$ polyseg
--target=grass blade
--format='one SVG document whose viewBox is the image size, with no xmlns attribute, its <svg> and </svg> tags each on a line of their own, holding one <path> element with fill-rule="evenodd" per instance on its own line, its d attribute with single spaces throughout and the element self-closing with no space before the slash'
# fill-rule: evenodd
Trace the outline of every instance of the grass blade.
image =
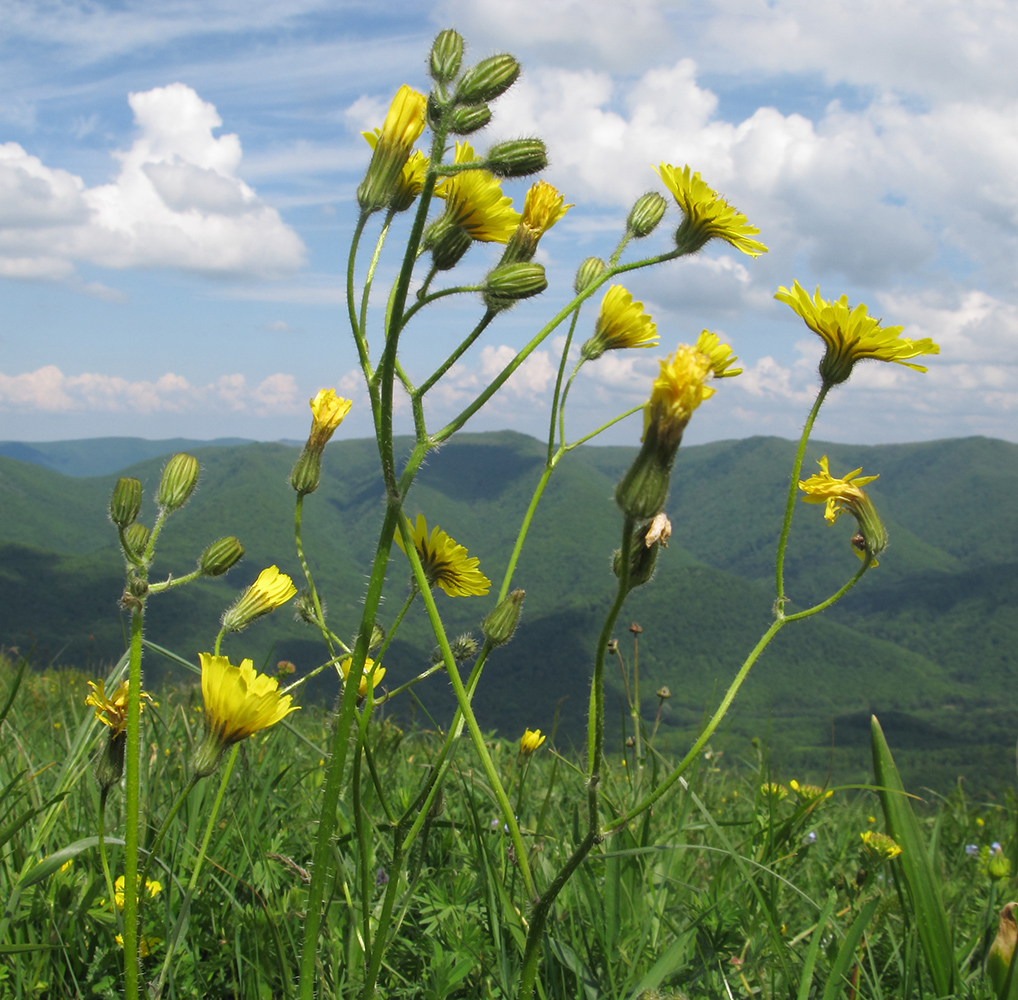
<svg viewBox="0 0 1018 1000">
<path fill-rule="evenodd" d="M 823 995 L 822 1000 L 837 1000 L 845 986 L 849 969 L 856 958 L 856 951 L 863 933 L 868 925 L 880 901 L 879 898 L 873 898 L 864 906 L 850 928 L 832 967 Z"/>
</svg>

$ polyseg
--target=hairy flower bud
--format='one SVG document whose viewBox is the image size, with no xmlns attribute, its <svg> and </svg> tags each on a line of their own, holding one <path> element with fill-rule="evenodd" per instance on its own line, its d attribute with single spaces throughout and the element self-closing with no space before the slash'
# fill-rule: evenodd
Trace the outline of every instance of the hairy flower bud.
<svg viewBox="0 0 1018 1000">
<path fill-rule="evenodd" d="M 210 544 L 202 553 L 197 562 L 202 575 L 213 577 L 223 575 L 237 563 L 244 555 L 245 551 L 243 546 L 235 536 L 226 536 Z"/>
<path fill-rule="evenodd" d="M 464 48 L 463 37 L 453 29 L 444 29 L 436 36 L 431 49 L 429 61 L 429 71 L 432 78 L 440 84 L 447 84 L 455 78 L 460 68 Z"/>
<path fill-rule="evenodd" d="M 548 163 L 546 146 L 542 140 L 537 138 L 527 138 L 500 143 L 490 148 L 485 159 L 485 165 L 490 172 L 496 176 L 506 178 L 524 177 L 538 172 L 546 168 Z"/>
<path fill-rule="evenodd" d="M 521 588 L 512 592 L 485 617 L 482 623 L 482 631 L 486 640 L 493 648 L 509 642 L 518 624 L 525 593 Z"/>
<path fill-rule="evenodd" d="M 538 295 L 546 289 L 548 284 L 543 266 L 536 263 L 516 263 L 501 265 L 492 270 L 486 278 L 483 296 L 486 306 L 493 311 L 500 311 L 511 307 L 516 301 Z"/>
<path fill-rule="evenodd" d="M 124 772 L 127 731 L 116 732 L 111 729 L 108 733 L 101 749 L 95 760 L 94 767 L 94 775 L 101 789 L 105 791 L 120 781 Z"/>
<path fill-rule="evenodd" d="M 627 228 L 632 235 L 637 238 L 646 237 L 655 229 L 662 219 L 667 207 L 667 200 L 657 192 L 648 192 L 640 197 L 633 206 L 627 221 Z"/>
<path fill-rule="evenodd" d="M 124 529 L 133 524 L 139 514 L 142 500 L 142 485 L 138 479 L 122 477 L 118 479 L 113 491 L 110 502 L 110 518 L 118 528 Z"/>
<path fill-rule="evenodd" d="M 434 223 L 425 239 L 425 248 L 431 250 L 434 264 L 438 270 L 450 270 L 456 266 L 470 247 L 472 242 L 472 237 L 466 229 L 441 217 Z"/>
<path fill-rule="evenodd" d="M 450 111 L 446 120 L 448 132 L 455 135 L 467 135 L 486 127 L 490 122 L 492 115 L 490 108 L 485 104 L 458 106 Z"/>
<path fill-rule="evenodd" d="M 574 283 L 574 289 L 577 295 L 598 281 L 607 269 L 606 263 L 598 257 L 588 257 L 579 266 Z"/>
<path fill-rule="evenodd" d="M 199 463 L 194 457 L 183 453 L 178 453 L 171 458 L 164 468 L 157 496 L 157 503 L 168 512 L 176 511 L 186 503 L 197 485 L 199 473 Z"/>
<path fill-rule="evenodd" d="M 513 56 L 503 53 L 484 59 L 466 71 L 459 83 L 456 93 L 457 102 L 463 104 L 475 104 L 495 99 L 508 90 L 518 78 L 521 66 Z"/>
<path fill-rule="evenodd" d="M 650 581 L 655 571 L 658 552 L 662 545 L 660 540 L 649 539 L 657 521 L 656 517 L 652 522 L 645 524 L 634 532 L 630 545 L 630 562 L 628 578 L 628 590 L 631 590 Z M 621 550 L 616 550 L 613 556 L 613 571 L 616 577 L 621 579 L 622 566 Z"/>
<path fill-rule="evenodd" d="M 125 529 L 123 541 L 130 553 L 137 556 L 141 555 L 148 543 L 151 534 L 150 529 L 139 523 L 135 522 Z"/>
</svg>

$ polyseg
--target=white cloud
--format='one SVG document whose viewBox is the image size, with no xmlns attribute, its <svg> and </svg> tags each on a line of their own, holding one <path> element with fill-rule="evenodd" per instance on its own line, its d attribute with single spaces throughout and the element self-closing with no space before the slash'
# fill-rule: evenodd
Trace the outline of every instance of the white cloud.
<svg viewBox="0 0 1018 1000">
<path fill-rule="evenodd" d="M 177 83 L 129 96 L 139 134 L 130 148 L 115 154 L 121 165 L 116 181 L 88 189 L 73 173 L 48 167 L 16 143 L 0 145 L 0 275 L 65 281 L 73 272 L 75 260 L 113 268 L 164 267 L 215 275 L 273 276 L 291 272 L 304 262 L 305 250 L 299 236 L 237 176 L 243 154 L 238 136 L 212 134 L 223 124 L 215 108 L 182 83 Z"/>
<path fill-rule="evenodd" d="M 240 374 L 225 375 L 204 386 L 193 385 L 183 376 L 168 372 L 154 381 L 143 380 L 133 381 L 120 377 L 96 373 L 66 375 L 55 364 L 15 376 L 0 375 L 0 410 L 33 411 L 49 413 L 120 412 L 148 413 L 205 410 L 247 411 L 262 415 L 290 414 L 300 410 L 300 395 L 293 375 L 278 373 L 268 376 L 252 390 L 248 389 L 244 376 Z"/>
</svg>

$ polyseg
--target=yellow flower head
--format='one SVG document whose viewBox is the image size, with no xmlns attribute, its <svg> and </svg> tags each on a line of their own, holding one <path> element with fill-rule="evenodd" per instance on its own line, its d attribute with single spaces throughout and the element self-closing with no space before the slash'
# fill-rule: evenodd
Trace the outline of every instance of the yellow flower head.
<svg viewBox="0 0 1018 1000">
<path fill-rule="evenodd" d="M 363 210 L 373 211 L 386 206 L 394 196 L 399 185 L 400 176 L 410 157 L 413 145 L 422 133 L 426 122 L 426 99 L 424 95 L 403 84 L 395 95 L 381 129 L 373 133 L 362 133 L 373 148 L 373 155 L 364 180 L 358 189 L 358 200 Z"/>
<path fill-rule="evenodd" d="M 876 830 L 868 830 L 859 834 L 866 848 L 866 853 L 876 860 L 885 861 L 893 859 L 902 853 L 902 848 L 889 836 Z"/>
<path fill-rule="evenodd" d="M 811 802 L 832 797 L 833 790 L 825 790 L 818 786 L 810 784 L 801 784 L 794 779 L 788 783 L 799 797 L 806 802 Z"/>
<path fill-rule="evenodd" d="M 385 668 L 375 664 L 374 660 L 369 657 L 365 661 L 365 665 L 360 677 L 358 688 L 358 695 L 362 698 L 366 696 L 368 689 L 368 679 L 370 676 L 372 691 L 376 688 L 383 678 L 386 672 Z M 346 657 L 339 665 L 344 679 L 348 678 L 352 665 L 352 657 Z"/>
<path fill-rule="evenodd" d="M 85 699 L 85 704 L 95 709 L 95 718 L 111 730 L 111 736 L 117 736 L 125 730 L 127 723 L 129 680 L 124 679 L 108 698 L 104 693 L 103 683 L 97 684 L 91 681 L 87 682 L 92 691 Z M 151 704 L 155 704 L 149 694 L 142 689 L 140 696 L 142 710 L 146 701 Z"/>
<path fill-rule="evenodd" d="M 546 739 L 539 730 L 532 731 L 528 728 L 520 739 L 519 752 L 524 755 L 530 755 L 540 747 Z"/>
<path fill-rule="evenodd" d="M 351 408 L 352 401 L 338 396 L 333 388 L 320 390 L 310 402 L 313 419 L 312 427 L 307 447 L 321 450 L 328 442 Z"/>
<path fill-rule="evenodd" d="M 557 223 L 573 205 L 565 205 L 563 197 L 554 186 L 540 179 L 526 193 L 522 217 L 510 240 L 500 263 L 515 263 L 531 261 L 536 253 L 540 240 L 544 233 Z"/>
<path fill-rule="evenodd" d="M 197 774 L 206 776 L 215 770 L 223 753 L 227 748 L 259 731 L 273 726 L 298 707 L 291 704 L 292 696 L 279 694 L 277 679 L 256 672 L 250 659 L 243 660 L 239 666 L 232 665 L 227 657 L 200 653 L 205 734 L 192 763 Z"/>
<path fill-rule="evenodd" d="M 771 798 L 779 801 L 787 798 L 789 793 L 787 788 L 782 784 L 773 782 L 761 784 L 761 794 L 766 798 Z"/>
<path fill-rule="evenodd" d="M 676 234 L 676 245 L 688 254 L 700 250 L 711 238 L 720 238 L 745 254 L 755 257 L 767 251 L 767 247 L 751 237 L 759 233 L 759 229 L 749 224 L 747 218 L 712 189 L 701 178 L 699 172 L 693 173 L 688 165 L 680 170 L 663 162 L 656 170 L 685 216 Z"/>
<path fill-rule="evenodd" d="M 868 358 L 897 363 L 921 372 L 928 369 L 908 360 L 926 354 L 939 354 L 939 346 L 929 338 L 913 341 L 899 336 L 903 328 L 899 326 L 882 328 L 879 320 L 868 315 L 867 308 L 863 303 L 850 309 L 846 295 L 835 301 L 824 300 L 817 289 L 813 298 L 796 280 L 791 291 L 782 286 L 774 297 L 788 305 L 803 319 L 807 326 L 823 339 L 827 348 L 820 365 L 820 373 L 825 384 L 834 385 L 848 380 L 855 362 Z"/>
<path fill-rule="evenodd" d="M 721 342 L 718 335 L 707 330 L 703 330 L 696 343 L 696 349 L 710 360 L 712 373 L 715 378 L 734 377 L 742 373 L 742 369 L 729 369 L 738 359 L 732 352 L 730 345 Z"/>
<path fill-rule="evenodd" d="M 833 524 L 844 510 L 848 510 L 857 521 L 859 532 L 852 540 L 853 550 L 860 559 L 870 558 L 872 567 L 878 565 L 876 558 L 888 545 L 887 533 L 870 498 L 860 487 L 874 481 L 878 476 L 860 477 L 861 467 L 839 478 L 830 475 L 827 456 L 818 461 L 821 472 L 799 482 L 799 488 L 806 494 L 801 498 L 806 502 L 816 504 L 825 503 L 825 519 Z"/>
<path fill-rule="evenodd" d="M 296 593 L 296 588 L 289 576 L 279 571 L 277 566 L 273 565 L 261 572 L 256 580 L 223 615 L 222 624 L 227 631 L 240 631 L 253 621 L 289 601 Z"/>
<path fill-rule="evenodd" d="M 413 150 L 402 168 L 390 201 L 390 207 L 396 211 L 404 211 L 412 205 L 423 188 L 428 165 L 428 158 L 418 150 Z M 361 133 L 373 150 L 377 147 L 381 132 L 380 128 L 370 132 Z"/>
<path fill-rule="evenodd" d="M 445 218 L 448 224 L 459 226 L 468 233 L 473 240 L 484 242 L 508 243 L 522 218 L 512 207 L 512 199 L 503 194 L 498 180 L 487 170 L 473 169 L 446 178 L 436 185 L 435 194 L 446 201 Z M 454 163 L 458 165 L 481 162 L 468 142 L 457 142 Z"/>
<path fill-rule="evenodd" d="M 583 357 L 589 360 L 599 358 L 606 350 L 653 347 L 658 345 L 657 329 L 650 316 L 644 312 L 642 303 L 633 301 L 631 294 L 622 285 L 611 285 L 603 298 L 594 334 L 582 347 Z"/>
<path fill-rule="evenodd" d="M 114 901 L 118 910 L 123 910 L 125 903 L 125 876 L 120 876 L 115 880 L 114 887 Z M 156 880 L 145 880 L 145 888 L 150 898 L 153 898 L 163 891 L 161 883 Z M 106 899 L 100 900 L 100 906 L 106 906 Z"/>
<path fill-rule="evenodd" d="M 644 439 L 652 426 L 656 431 L 658 440 L 666 448 L 677 445 L 686 426 L 696 408 L 716 391 L 707 383 L 712 374 L 711 359 L 690 345 L 679 345 L 675 353 L 660 362 L 659 374 L 653 383 L 650 398 L 644 407 Z"/>
<path fill-rule="evenodd" d="M 157 947 L 163 943 L 163 939 L 157 936 L 145 935 L 141 935 L 138 939 L 138 945 L 139 955 L 142 959 L 148 957 Z M 123 936 L 119 933 L 115 935 L 115 942 L 123 949 Z"/>
<path fill-rule="evenodd" d="M 491 582 L 479 569 L 479 559 L 468 557 L 467 549 L 456 542 L 436 525 L 429 534 L 424 516 L 419 514 L 411 533 L 415 547 L 430 585 L 439 587 L 449 596 L 483 596 L 489 592 Z M 401 535 L 397 534 L 395 539 L 400 548 L 405 552 Z"/>
</svg>

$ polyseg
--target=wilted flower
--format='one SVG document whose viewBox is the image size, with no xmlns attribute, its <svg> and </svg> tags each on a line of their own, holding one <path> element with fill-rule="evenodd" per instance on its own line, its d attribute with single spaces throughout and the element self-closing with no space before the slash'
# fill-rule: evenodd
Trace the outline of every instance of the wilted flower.
<svg viewBox="0 0 1018 1000">
<path fill-rule="evenodd" d="M 479 559 L 468 557 L 467 549 L 456 542 L 436 525 L 429 534 L 424 516 L 419 514 L 411 534 L 427 580 L 431 586 L 439 586 L 448 596 L 481 596 L 487 594 L 490 588 L 490 581 L 479 569 Z M 400 549 L 406 552 L 401 535 L 397 534 L 395 540 Z"/>
<path fill-rule="evenodd" d="M 750 237 L 759 233 L 759 229 L 749 224 L 747 218 L 713 190 L 702 180 L 699 173 L 692 173 L 688 164 L 681 170 L 662 162 L 657 171 L 663 182 L 672 194 L 685 217 L 676 234 L 676 245 L 686 253 L 694 253 L 700 249 L 712 238 L 720 238 L 745 254 L 755 257 L 767 251 L 767 247 Z"/>
<path fill-rule="evenodd" d="M 939 354 L 939 346 L 929 338 L 916 341 L 899 337 L 902 326 L 882 328 L 879 320 L 868 315 L 867 308 L 863 303 L 850 309 L 847 296 L 831 301 L 821 298 L 818 287 L 813 298 L 796 280 L 791 291 L 782 286 L 774 297 L 788 305 L 803 319 L 807 326 L 823 339 L 827 348 L 818 370 L 826 385 L 836 385 L 848 379 L 856 362 L 867 358 L 897 363 L 921 372 L 927 372 L 926 368 L 908 360 L 926 354 Z"/>
</svg>

